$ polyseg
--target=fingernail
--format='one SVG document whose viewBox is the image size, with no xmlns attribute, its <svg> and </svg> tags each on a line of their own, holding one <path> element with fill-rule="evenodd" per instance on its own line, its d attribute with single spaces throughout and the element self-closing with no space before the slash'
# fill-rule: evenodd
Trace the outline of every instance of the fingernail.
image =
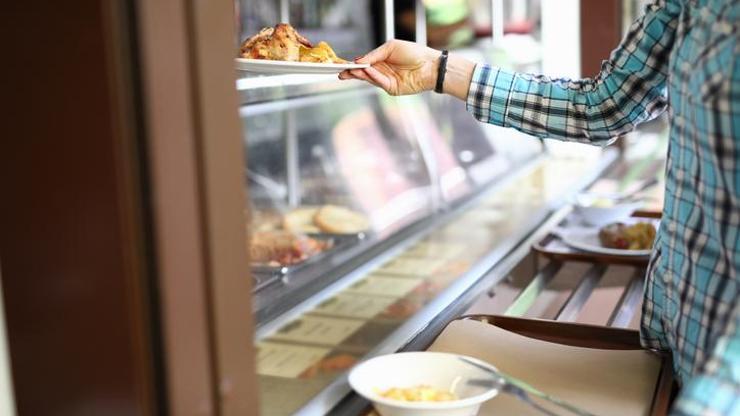
<svg viewBox="0 0 740 416">
<path fill-rule="evenodd" d="M 354 58 L 354 61 L 357 61 L 365 57 L 365 54 L 361 55 L 357 57 Z"/>
</svg>

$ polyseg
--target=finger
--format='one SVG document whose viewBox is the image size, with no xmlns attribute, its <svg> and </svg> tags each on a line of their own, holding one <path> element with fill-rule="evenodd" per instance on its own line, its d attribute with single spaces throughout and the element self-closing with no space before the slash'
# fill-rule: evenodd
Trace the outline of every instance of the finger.
<svg viewBox="0 0 740 416">
<path fill-rule="evenodd" d="M 341 71 L 338 75 L 338 78 L 341 80 L 345 80 L 352 79 L 353 77 L 350 72 L 349 70 L 343 70 L 345 71 Z"/>
<path fill-rule="evenodd" d="M 350 73 L 353 78 L 359 79 L 365 81 L 370 82 L 371 80 L 367 74 L 361 69 L 352 69 L 354 70 L 350 70 Z"/>
<path fill-rule="evenodd" d="M 355 62 L 361 64 L 372 64 L 377 62 L 381 62 L 387 59 L 393 49 L 393 41 L 388 41 L 379 47 L 356 59 Z"/>
<path fill-rule="evenodd" d="M 351 70 L 351 73 L 354 78 L 362 80 L 367 82 L 377 87 L 382 88 L 384 88 L 367 75 L 363 69 L 353 69 L 355 70 Z"/>
<path fill-rule="evenodd" d="M 364 69 L 365 74 L 371 79 L 371 81 L 387 91 L 389 90 L 391 82 L 390 77 L 384 74 L 376 68 L 372 66 Z"/>
</svg>

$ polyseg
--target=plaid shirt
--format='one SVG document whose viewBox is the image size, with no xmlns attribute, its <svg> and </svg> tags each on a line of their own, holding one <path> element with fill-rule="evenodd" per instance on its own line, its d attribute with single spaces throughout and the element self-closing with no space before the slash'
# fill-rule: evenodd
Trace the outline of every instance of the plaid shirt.
<svg viewBox="0 0 740 416">
<path fill-rule="evenodd" d="M 666 174 L 665 206 L 646 280 L 641 332 L 642 343 L 647 347 L 670 350 L 674 358 L 675 372 L 683 387 L 673 409 L 674 414 L 740 414 L 740 303 L 738 297 L 740 276 L 740 0 L 657 0 L 646 7 L 645 14 L 633 26 L 594 79 L 570 80 L 514 73 L 479 64 L 475 69 L 467 100 L 468 110 L 480 121 L 517 129 L 535 136 L 604 145 L 668 108 L 671 125 Z"/>
</svg>

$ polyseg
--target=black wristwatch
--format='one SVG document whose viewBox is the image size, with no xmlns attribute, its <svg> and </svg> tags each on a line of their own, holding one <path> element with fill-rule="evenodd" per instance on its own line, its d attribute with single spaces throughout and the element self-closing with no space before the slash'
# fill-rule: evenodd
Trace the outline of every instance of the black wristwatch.
<svg viewBox="0 0 740 416">
<path fill-rule="evenodd" d="M 439 64 L 437 72 L 437 76 L 436 85 L 434 91 L 441 94 L 443 93 L 443 88 L 444 80 L 446 72 L 446 67 L 448 55 L 448 50 L 444 49 L 440 56 Z"/>
</svg>

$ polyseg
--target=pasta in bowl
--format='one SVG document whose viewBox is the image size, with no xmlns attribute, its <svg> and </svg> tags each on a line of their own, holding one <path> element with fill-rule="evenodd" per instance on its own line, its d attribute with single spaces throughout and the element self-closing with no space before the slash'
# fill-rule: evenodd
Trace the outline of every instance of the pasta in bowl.
<svg viewBox="0 0 740 416">
<path fill-rule="evenodd" d="M 484 370 L 471 366 L 460 359 L 461 355 L 439 352 L 405 352 L 374 357 L 355 366 L 349 375 L 349 383 L 356 392 L 372 402 L 377 412 L 382 416 L 419 416 L 423 415 L 467 416 L 476 415 L 482 403 L 492 398 L 498 393 L 498 389 L 468 384 L 467 381 L 490 377 Z M 470 357 L 465 357 L 489 367 L 490 365 Z"/>
</svg>

